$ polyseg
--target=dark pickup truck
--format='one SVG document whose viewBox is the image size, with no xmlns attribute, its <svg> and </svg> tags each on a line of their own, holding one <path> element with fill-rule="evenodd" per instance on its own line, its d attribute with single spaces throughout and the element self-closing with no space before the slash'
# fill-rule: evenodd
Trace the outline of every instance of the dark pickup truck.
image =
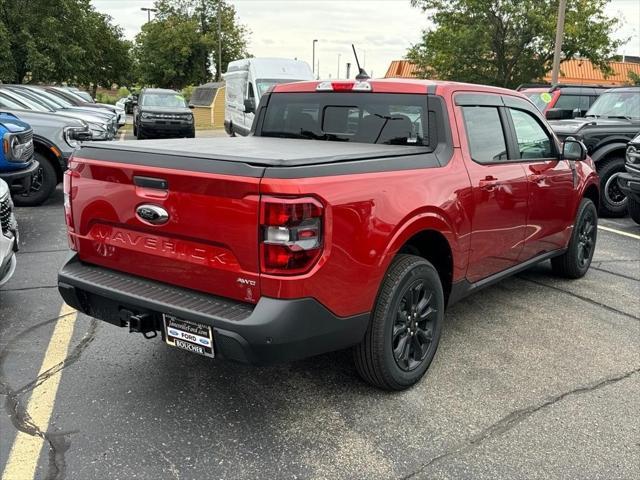
<svg viewBox="0 0 640 480">
<path fill-rule="evenodd" d="M 260 99 L 251 137 L 85 144 L 75 155 L 64 178 L 65 214 L 70 245 L 75 254 L 59 273 L 59 291 L 68 304 L 89 315 L 149 337 L 160 335 L 168 345 L 204 355 L 255 364 L 287 361 L 353 346 L 357 370 L 369 383 L 391 391 L 407 388 L 423 376 L 436 353 L 446 306 L 471 293 L 544 260 L 550 260 L 556 274 L 575 279 L 587 273 L 595 247 L 597 229 L 598 177 L 582 143 L 568 139 L 561 145 L 536 107 L 522 95 L 510 90 L 456 83 L 403 80 L 308 82 L 276 86 Z"/>
</svg>

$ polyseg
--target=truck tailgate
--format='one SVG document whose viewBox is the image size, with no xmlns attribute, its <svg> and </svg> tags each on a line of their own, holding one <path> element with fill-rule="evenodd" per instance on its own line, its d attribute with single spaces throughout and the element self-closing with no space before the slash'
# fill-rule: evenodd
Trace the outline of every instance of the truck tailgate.
<svg viewBox="0 0 640 480">
<path fill-rule="evenodd" d="M 110 161 L 110 150 L 82 149 L 70 164 L 72 224 L 70 235 L 81 261 L 184 287 L 252 303 L 256 303 L 260 295 L 259 277 L 258 236 L 259 186 L 261 171 L 239 176 L 212 172 L 211 163 L 182 170 L 179 158 L 172 159 L 179 168 L 163 168 L 143 159 L 144 154 L 131 154 L 131 164 Z M 168 215 L 166 222 L 159 224 L 150 223 L 145 206 L 161 207 Z"/>
</svg>

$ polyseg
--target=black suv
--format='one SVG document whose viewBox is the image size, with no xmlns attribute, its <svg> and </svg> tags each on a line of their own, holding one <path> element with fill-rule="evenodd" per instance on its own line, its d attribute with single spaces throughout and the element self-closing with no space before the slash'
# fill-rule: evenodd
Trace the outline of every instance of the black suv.
<svg viewBox="0 0 640 480">
<path fill-rule="evenodd" d="M 536 84 L 523 84 L 516 89 L 527 96 L 545 116 L 548 120 L 553 120 L 568 119 L 583 116 L 599 96 L 611 87 L 603 86 L 586 86 L 559 84 L 554 85 Z"/>
<path fill-rule="evenodd" d="M 640 132 L 640 87 L 617 87 L 605 91 L 590 108 L 584 117 L 549 122 L 561 142 L 568 137 L 573 137 L 584 142 L 587 147 L 589 154 L 596 164 L 601 186 L 600 213 L 604 216 L 624 216 L 627 211 L 627 199 L 616 178 L 625 171 L 625 154 L 628 142 Z"/>
<path fill-rule="evenodd" d="M 627 196 L 629 213 L 631 217 L 636 223 L 640 224 L 640 134 L 629 143 L 626 153 L 626 166 L 627 173 L 623 173 L 618 176 L 618 182 L 621 190 Z"/>
<path fill-rule="evenodd" d="M 177 137 L 195 137 L 194 117 L 183 96 L 176 91 L 165 89 L 152 89 L 148 88 L 141 91 L 138 98 L 138 102 L 133 111 L 133 127 L 134 135 L 139 139 L 154 137 L 158 138 Z"/>
</svg>

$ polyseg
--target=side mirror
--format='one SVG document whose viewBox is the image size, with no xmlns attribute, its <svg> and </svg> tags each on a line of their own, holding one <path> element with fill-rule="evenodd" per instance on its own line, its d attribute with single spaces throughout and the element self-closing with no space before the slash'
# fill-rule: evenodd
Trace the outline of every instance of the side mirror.
<svg viewBox="0 0 640 480">
<path fill-rule="evenodd" d="M 563 109 L 554 108 L 547 110 L 545 113 L 545 117 L 549 120 L 559 120 L 571 118 L 571 112 L 567 110 Z"/>
<path fill-rule="evenodd" d="M 583 117 L 586 113 L 586 111 L 578 108 L 577 108 L 572 111 L 571 119 L 572 118 L 576 118 Z"/>
<path fill-rule="evenodd" d="M 585 160 L 587 157 L 587 148 L 581 141 L 577 140 L 573 137 L 567 137 L 564 142 L 562 148 L 562 158 L 566 160 L 581 161 Z"/>
<path fill-rule="evenodd" d="M 252 99 L 245 99 L 244 102 L 244 109 L 245 113 L 255 113 L 256 108 L 255 99 L 251 98 Z"/>
<path fill-rule="evenodd" d="M 189 103 L 188 108 L 192 110 L 194 109 L 194 105 L 190 104 Z"/>
</svg>

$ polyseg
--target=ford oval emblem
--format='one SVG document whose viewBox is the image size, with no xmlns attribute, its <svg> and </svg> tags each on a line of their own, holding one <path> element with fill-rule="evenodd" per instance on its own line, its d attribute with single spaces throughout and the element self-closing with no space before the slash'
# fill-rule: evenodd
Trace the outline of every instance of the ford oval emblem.
<svg viewBox="0 0 640 480">
<path fill-rule="evenodd" d="M 167 211 L 163 208 L 159 206 L 155 205 L 148 204 L 144 204 L 137 207 L 136 212 L 137 217 L 142 221 L 149 224 L 156 225 L 160 225 L 165 223 L 169 220 L 169 215 Z"/>
</svg>

